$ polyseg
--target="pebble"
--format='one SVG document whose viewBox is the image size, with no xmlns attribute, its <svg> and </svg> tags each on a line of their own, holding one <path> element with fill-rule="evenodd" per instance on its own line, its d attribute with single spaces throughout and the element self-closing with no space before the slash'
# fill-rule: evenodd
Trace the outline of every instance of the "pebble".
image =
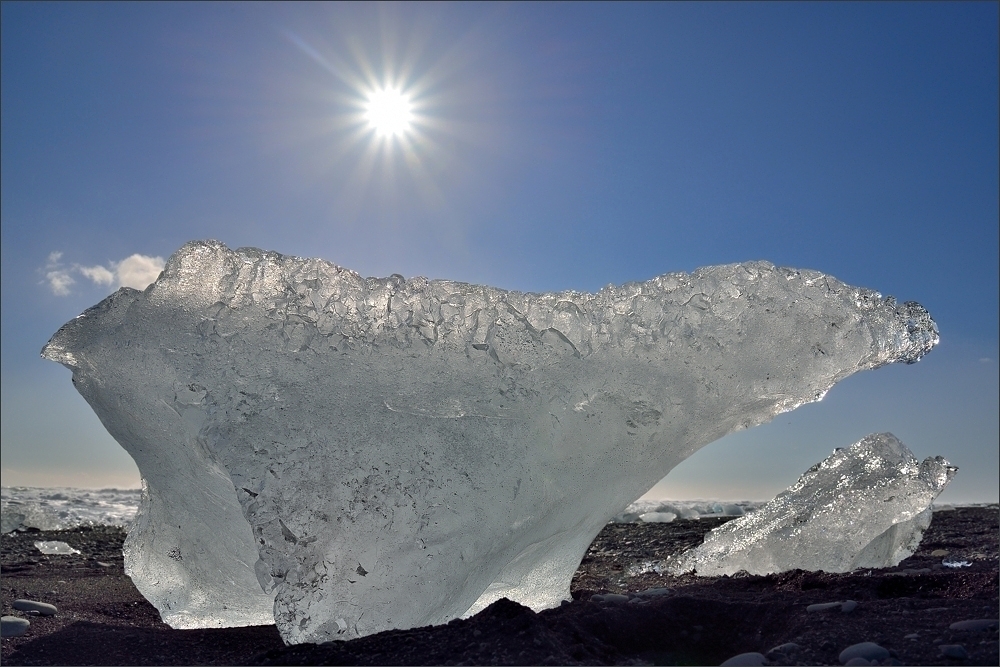
<svg viewBox="0 0 1000 667">
<path fill-rule="evenodd" d="M 904 639 L 907 639 L 915 641 L 916 640 L 920 637 L 919 633 L 911 633 L 904 636 Z"/>
<path fill-rule="evenodd" d="M 836 608 L 841 607 L 842 603 L 840 602 L 832 602 L 828 603 L 822 603 L 812 604 L 807 606 L 806 611 L 811 613 L 816 612 L 824 611 Z"/>
<path fill-rule="evenodd" d="M 673 590 L 669 588 L 653 588 L 638 592 L 634 595 L 644 598 L 653 597 L 658 597 L 670 594 Z"/>
<path fill-rule="evenodd" d="M 801 649 L 799 644 L 792 642 L 786 642 L 769 650 L 765 656 L 770 662 L 777 662 L 789 658 Z"/>
<path fill-rule="evenodd" d="M 889 572 L 886 576 L 914 576 L 931 573 L 931 568 L 917 568 L 915 569 L 907 569 L 893 572 Z"/>
<path fill-rule="evenodd" d="M 13 608 L 20 611 L 33 612 L 43 616 L 52 616 L 56 614 L 57 610 L 56 606 L 46 603 L 23 599 L 17 599 L 12 604 Z"/>
<path fill-rule="evenodd" d="M 943 644 L 938 647 L 943 658 L 944 657 L 963 660 L 969 657 L 967 652 L 964 646 L 960 644 Z"/>
<path fill-rule="evenodd" d="M 967 620 L 953 623 L 948 627 L 952 630 L 967 631 L 983 631 L 996 628 L 1000 623 L 997 619 L 977 619 L 973 620 Z"/>
<path fill-rule="evenodd" d="M 747 652 L 732 657 L 721 663 L 721 667 L 732 666 L 763 666 L 766 660 L 763 654 L 756 652 Z"/>
<path fill-rule="evenodd" d="M 839 659 L 842 665 L 847 665 L 853 658 L 861 658 L 870 661 L 879 661 L 884 660 L 890 657 L 889 651 L 875 643 L 871 642 L 862 642 L 848 647 L 839 654 Z"/>
<path fill-rule="evenodd" d="M 26 619 L 13 616 L 3 616 L 0 620 L 0 634 L 3 638 L 20 636 L 25 634 L 31 623 Z"/>
<path fill-rule="evenodd" d="M 609 593 L 607 594 L 601 594 L 593 595 L 590 599 L 595 602 L 603 602 L 615 604 L 627 603 L 629 599 L 628 596 L 619 594 Z"/>
<path fill-rule="evenodd" d="M 853 612 L 857 608 L 858 604 L 856 601 L 850 600 L 846 600 L 841 606 L 841 611 L 844 613 L 848 613 Z"/>
<path fill-rule="evenodd" d="M 844 663 L 845 666 L 850 667 L 863 666 L 867 666 L 879 663 L 873 662 L 860 657 L 855 657 Z"/>
<path fill-rule="evenodd" d="M 933 557 L 943 557 L 949 555 L 950 551 L 943 549 L 937 549 L 933 551 L 929 554 Z"/>
</svg>

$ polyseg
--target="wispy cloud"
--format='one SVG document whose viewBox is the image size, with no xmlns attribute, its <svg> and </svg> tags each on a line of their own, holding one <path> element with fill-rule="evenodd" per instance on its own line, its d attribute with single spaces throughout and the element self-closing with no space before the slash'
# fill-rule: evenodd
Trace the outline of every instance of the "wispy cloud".
<svg viewBox="0 0 1000 667">
<path fill-rule="evenodd" d="M 50 288 L 55 295 L 60 296 L 65 296 L 70 294 L 70 286 L 76 282 L 70 274 L 70 270 L 62 266 L 61 260 L 63 253 L 59 251 L 55 251 L 49 254 L 47 262 L 44 269 L 45 276 Z"/>
<path fill-rule="evenodd" d="M 143 289 L 156 280 L 165 265 L 162 257 L 134 254 L 122 260 L 109 262 L 107 266 L 100 265 L 86 266 L 74 264 L 68 266 L 62 263 L 63 252 L 55 251 L 49 254 L 43 271 L 46 282 L 55 296 L 66 296 L 71 294 L 71 286 L 75 284 L 74 274 L 81 275 L 97 285 Z"/>
</svg>

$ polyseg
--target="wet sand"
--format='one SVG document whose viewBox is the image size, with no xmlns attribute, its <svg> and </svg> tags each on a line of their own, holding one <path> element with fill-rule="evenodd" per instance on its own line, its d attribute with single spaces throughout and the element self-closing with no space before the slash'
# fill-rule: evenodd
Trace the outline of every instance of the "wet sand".
<svg viewBox="0 0 1000 667">
<path fill-rule="evenodd" d="M 274 626 L 201 630 L 174 630 L 165 625 L 124 574 L 121 550 L 124 530 L 106 527 L 68 531 L 27 531 L 1 537 L 0 546 L 2 614 L 28 617 L 32 624 L 25 636 L 2 639 L 2 661 L 4 665 L 307 664 L 715 664 L 741 652 L 764 652 L 790 641 L 799 647 L 768 655 L 769 664 L 841 664 L 838 657 L 843 648 L 862 641 L 876 642 L 891 652 L 882 664 L 999 664 L 997 624 L 984 631 L 951 630 L 950 625 L 961 620 L 998 618 L 1000 508 L 993 506 L 937 511 L 918 552 L 895 568 L 832 574 L 797 571 L 767 576 L 702 577 L 649 574 L 629 576 L 630 567 L 677 553 L 700 542 L 704 533 L 724 520 L 710 519 L 657 524 L 611 524 L 598 536 L 573 579 L 573 603 L 537 614 L 512 602 L 500 601 L 475 617 L 443 626 L 390 632 L 332 645 L 284 647 Z M 29 617 L 10 606 L 18 597 L 56 604 L 59 613 L 51 617 Z M 78 556 L 43 556 L 32 544 L 41 540 L 62 540 L 83 552 Z M 594 594 L 631 594 L 651 588 L 670 588 L 669 593 L 647 598 L 592 600 Z M 859 603 L 853 611 L 806 612 L 807 605 L 848 600 Z M 947 658 L 940 647 L 960 644 L 967 658 Z M 969 561 L 970 567 L 943 568 L 942 558 Z"/>
</svg>

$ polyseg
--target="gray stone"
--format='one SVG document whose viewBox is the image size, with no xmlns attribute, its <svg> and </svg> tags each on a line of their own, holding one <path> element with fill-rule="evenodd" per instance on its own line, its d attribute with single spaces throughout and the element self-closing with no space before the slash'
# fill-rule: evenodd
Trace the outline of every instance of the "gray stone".
<svg viewBox="0 0 1000 667">
<path fill-rule="evenodd" d="M 844 613 L 848 613 L 853 612 L 857 608 L 858 604 L 856 601 L 850 600 L 846 600 L 841 606 L 841 611 Z"/>
<path fill-rule="evenodd" d="M 12 616 L 3 616 L 0 620 L 0 635 L 4 638 L 21 636 L 25 634 L 30 626 L 30 622 L 26 619 Z"/>
<path fill-rule="evenodd" d="M 997 628 L 1000 623 L 997 619 L 976 619 L 972 620 L 967 620 L 953 623 L 948 627 L 952 630 L 965 631 L 983 631 Z"/>
<path fill-rule="evenodd" d="M 636 596 L 644 598 L 648 598 L 659 597 L 667 595 L 673 591 L 669 588 L 652 588 L 643 591 L 637 592 Z"/>
<path fill-rule="evenodd" d="M 806 607 L 806 611 L 811 613 L 825 611 L 841 607 L 842 603 L 840 602 L 832 602 L 828 603 L 822 603 L 812 604 Z"/>
<path fill-rule="evenodd" d="M 615 604 L 627 603 L 629 600 L 628 596 L 619 594 L 609 593 L 607 594 L 599 594 L 591 597 L 591 601 Z"/>
<path fill-rule="evenodd" d="M 847 667 L 864 666 L 868 666 L 874 664 L 878 664 L 860 657 L 855 657 L 844 663 Z"/>
<path fill-rule="evenodd" d="M 871 642 L 862 642 L 848 647 L 840 653 L 839 658 L 841 664 L 848 665 L 853 658 L 862 658 L 869 661 L 877 660 L 880 661 L 890 657 L 889 651 L 875 643 Z"/>
<path fill-rule="evenodd" d="M 961 659 L 963 660 L 969 657 L 967 652 L 964 646 L 960 644 L 943 644 L 938 647 L 943 658 L 944 657 L 955 659 Z"/>
<path fill-rule="evenodd" d="M 747 652 L 732 657 L 721 663 L 721 667 L 732 666 L 760 666 L 765 664 L 766 659 L 763 654 L 756 652 Z"/>
<path fill-rule="evenodd" d="M 788 659 L 800 650 L 799 644 L 792 642 L 786 642 L 769 650 L 766 655 L 767 660 L 773 662 L 777 662 Z"/>
<path fill-rule="evenodd" d="M 29 612 L 34 612 L 43 616 L 54 616 L 57 612 L 57 608 L 53 605 L 46 603 L 24 599 L 17 599 L 12 603 L 13 608 L 20 611 Z"/>
</svg>

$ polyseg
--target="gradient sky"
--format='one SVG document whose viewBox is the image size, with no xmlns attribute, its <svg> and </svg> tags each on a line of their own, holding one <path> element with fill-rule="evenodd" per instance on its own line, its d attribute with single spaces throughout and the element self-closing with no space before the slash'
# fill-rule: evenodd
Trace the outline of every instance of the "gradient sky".
<svg viewBox="0 0 1000 667">
<path fill-rule="evenodd" d="M 874 431 L 892 431 L 920 457 L 941 454 L 961 469 L 941 501 L 998 500 L 998 181 L 998 3 L 414 4 L 401 5 L 72 3 L 2 3 L 2 199 L 2 484 L 135 487 L 139 473 L 71 385 L 69 370 L 39 358 L 39 350 L 58 327 L 129 280 L 139 280 L 188 240 L 208 238 L 329 260 L 368 275 L 427 275 L 529 291 L 586 290 L 706 265 L 763 259 L 782 265 L 813 269 L 926 306 L 939 324 L 943 341 L 923 362 L 857 374 L 837 386 L 823 400 L 708 446 L 676 469 L 653 493 L 674 498 L 766 499 L 793 483 L 810 464 Z M 374 84 L 398 84 L 413 95 L 419 123 L 407 142 L 377 142 L 356 120 L 363 93 Z"/>
</svg>

